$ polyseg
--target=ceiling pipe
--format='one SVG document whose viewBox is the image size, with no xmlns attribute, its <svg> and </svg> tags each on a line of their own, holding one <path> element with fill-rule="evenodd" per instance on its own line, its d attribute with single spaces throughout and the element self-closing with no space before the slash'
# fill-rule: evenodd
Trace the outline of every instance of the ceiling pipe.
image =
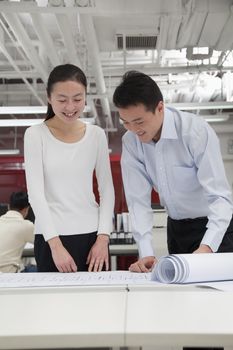
<svg viewBox="0 0 233 350">
<path fill-rule="evenodd" d="M 152 75 L 168 74 L 173 73 L 171 74 L 186 73 L 192 73 L 197 74 L 201 72 L 215 72 L 215 71 L 219 72 L 232 71 L 233 67 L 222 67 L 220 68 L 216 65 L 201 65 L 183 66 L 179 66 L 161 67 L 149 64 L 129 64 L 128 62 L 128 67 L 127 65 L 128 70 L 143 70 L 143 72 Z M 104 67 L 103 70 L 104 75 L 108 76 L 112 74 L 113 75 L 118 75 L 120 78 L 125 72 L 122 66 L 122 65 L 118 67 Z"/>
<path fill-rule="evenodd" d="M 46 28 L 43 18 L 40 14 L 30 13 L 33 22 L 34 28 L 36 32 L 40 42 L 43 46 L 45 54 L 47 55 L 52 65 L 52 66 L 56 66 L 60 64 L 62 64 L 61 63 L 58 56 L 57 51 L 54 45 L 54 42 L 50 35 L 48 30 Z"/>
<path fill-rule="evenodd" d="M 102 69 L 100 58 L 100 54 L 97 42 L 97 38 L 92 18 L 88 15 L 82 15 L 80 18 L 86 35 L 86 39 L 88 50 L 89 56 L 91 60 L 93 72 L 96 82 L 97 90 L 99 94 L 106 94 L 106 87 Z M 107 127 L 113 128 L 113 122 L 108 98 L 104 96 L 101 100 L 101 103 L 103 110 L 104 115 L 107 116 Z"/>
<path fill-rule="evenodd" d="M 14 60 L 15 62 L 18 66 L 22 66 L 22 68 L 26 68 L 30 65 L 30 61 L 26 58 L 25 60 L 21 59 L 22 60 L 18 59 Z M 5 61 L 1 59 L 0 62 L 0 67 L 4 67 L 4 69 L 9 69 L 10 65 Z M 8 47 L 10 46 L 5 43 L 5 44 L 6 49 L 10 48 Z"/>
<path fill-rule="evenodd" d="M 66 14 L 56 14 L 56 17 L 60 31 L 64 41 L 64 45 L 67 51 L 67 57 L 69 62 L 82 68 L 82 67 L 75 44 L 74 43 L 74 39 L 71 31 L 69 25 L 66 25 L 70 22 Z"/>
<path fill-rule="evenodd" d="M 217 72 L 221 71 L 222 72 L 233 71 L 233 66 L 224 67 L 220 67 L 216 65 L 205 65 L 179 66 L 161 67 L 150 64 L 132 64 L 131 65 L 129 61 L 127 66 L 128 70 L 143 70 L 143 72 L 152 75 L 163 75 L 170 74 L 186 73 L 197 74 L 203 72 Z M 116 79 L 121 77 L 125 72 L 120 63 L 119 66 L 111 67 L 105 67 L 101 68 L 103 74 L 107 77 L 116 75 Z M 7 71 L 1 71 L 1 77 L 6 79 L 10 79 L 19 78 L 19 74 L 17 72 Z M 24 76 L 26 78 L 40 78 L 38 72 L 34 71 L 23 71 L 20 76 Z"/>
<path fill-rule="evenodd" d="M 41 78 L 39 73 L 35 71 L 22 71 L 20 66 L 20 73 L 17 71 L 1 71 L 1 78 L 4 79 L 21 79 L 19 78 L 24 77 L 26 79 L 37 79 Z M 19 66 L 16 62 L 14 59 L 14 63 L 18 66 Z"/>
<path fill-rule="evenodd" d="M 122 11 L 122 7 L 119 8 L 119 3 L 115 0 L 111 1 L 93 0 L 93 5 L 89 6 L 76 6 L 72 7 L 64 6 L 39 6 L 34 2 L 30 2 L 26 1 L 22 2 L 10 1 L 1 1 L 1 7 L 2 11 L 7 12 L 23 13 L 28 12 L 33 13 L 31 12 L 37 13 L 38 11 L 41 13 L 54 13 L 58 14 L 65 13 L 74 13 L 74 7 L 77 9 L 78 13 L 83 14 L 98 16 L 110 16 L 122 18 L 122 16 L 127 17 L 132 15 L 142 17 L 144 14 L 153 18 L 157 15 L 163 15 L 165 11 L 161 6 L 154 1 L 155 4 L 153 10 L 149 7 L 142 5 L 140 7 L 136 6 L 132 6 L 128 3 L 127 8 L 124 0 L 123 5 L 123 13 Z M 174 7 L 170 6 L 166 11 L 167 15 L 168 14 L 172 13 Z M 182 16 L 182 13 L 180 9 L 179 12 Z M 141 0 L 138 2 L 141 3 Z"/>
</svg>

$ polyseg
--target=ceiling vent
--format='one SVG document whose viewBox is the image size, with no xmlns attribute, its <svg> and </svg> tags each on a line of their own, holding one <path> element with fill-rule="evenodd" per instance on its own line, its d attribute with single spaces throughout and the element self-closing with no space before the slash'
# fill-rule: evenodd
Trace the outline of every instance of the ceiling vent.
<svg viewBox="0 0 233 350">
<path fill-rule="evenodd" d="M 213 50 L 212 48 L 204 47 L 206 48 L 198 47 L 200 48 L 191 47 L 187 47 L 186 54 L 186 58 L 189 60 L 202 60 L 211 58 L 213 54 Z"/>
<path fill-rule="evenodd" d="M 145 35 L 141 34 L 137 35 L 130 35 L 118 34 L 116 35 L 117 43 L 117 49 L 122 50 L 125 48 L 129 50 L 147 50 L 152 49 L 153 51 L 156 47 L 157 40 L 157 36 L 155 35 Z"/>
</svg>

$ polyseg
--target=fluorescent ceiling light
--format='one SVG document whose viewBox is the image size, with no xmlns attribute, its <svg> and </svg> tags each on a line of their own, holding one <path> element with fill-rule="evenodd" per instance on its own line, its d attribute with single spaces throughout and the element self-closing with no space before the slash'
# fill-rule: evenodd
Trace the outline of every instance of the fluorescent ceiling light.
<svg viewBox="0 0 233 350">
<path fill-rule="evenodd" d="M 176 108 L 180 110 L 212 110 L 221 109 L 219 110 L 228 109 L 233 109 L 233 102 L 229 102 L 219 101 L 217 102 L 207 102 L 193 103 L 195 102 L 187 103 L 166 103 L 165 106 L 170 107 Z"/>
<path fill-rule="evenodd" d="M 25 127 L 34 125 L 42 123 L 45 120 L 43 119 L 17 119 L 11 118 L 13 119 L 0 119 L 0 127 Z M 95 122 L 95 118 L 80 118 L 80 120 L 87 124 L 94 124 Z"/>
<path fill-rule="evenodd" d="M 0 114 L 46 114 L 47 108 L 46 106 L 13 106 L 9 107 L 0 107 Z"/>
<path fill-rule="evenodd" d="M 223 115 L 225 114 L 217 114 L 215 115 L 199 115 L 202 117 L 208 122 L 223 122 L 229 120 L 229 114 Z"/>
<path fill-rule="evenodd" d="M 0 107 L 0 114 L 15 114 L 13 115 L 22 114 L 46 114 L 47 108 L 47 106 L 7 106 L 5 107 Z M 90 112 L 91 110 L 90 106 L 85 106 L 84 112 Z"/>
<path fill-rule="evenodd" d="M 13 119 L 0 119 L 0 127 L 10 127 L 19 126 L 17 127 L 29 126 L 42 123 L 45 120 L 43 119 L 15 119 L 11 118 Z"/>
<path fill-rule="evenodd" d="M 0 149 L 0 155 L 16 155 L 20 153 L 20 150 L 18 149 Z"/>
</svg>

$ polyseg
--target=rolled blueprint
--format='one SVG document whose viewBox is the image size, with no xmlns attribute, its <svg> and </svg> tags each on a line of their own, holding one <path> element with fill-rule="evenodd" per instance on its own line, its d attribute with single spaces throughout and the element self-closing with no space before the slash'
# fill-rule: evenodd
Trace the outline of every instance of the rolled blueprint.
<svg viewBox="0 0 233 350">
<path fill-rule="evenodd" d="M 200 254 L 176 254 L 165 256 L 160 258 L 158 262 L 155 266 L 152 272 L 152 280 L 158 281 L 164 283 L 182 283 L 205 282 L 216 281 L 233 280 L 233 253 L 202 253 Z"/>
</svg>

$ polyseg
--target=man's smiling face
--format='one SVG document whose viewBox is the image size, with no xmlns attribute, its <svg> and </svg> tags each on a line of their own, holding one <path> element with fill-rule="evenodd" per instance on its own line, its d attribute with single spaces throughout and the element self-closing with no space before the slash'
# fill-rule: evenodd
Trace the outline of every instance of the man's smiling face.
<svg viewBox="0 0 233 350">
<path fill-rule="evenodd" d="M 160 137 L 163 122 L 164 112 L 164 106 L 162 101 L 160 101 L 156 108 L 154 112 L 147 110 L 143 104 L 132 105 L 125 108 L 118 108 L 119 114 L 125 128 L 131 131 L 136 134 L 141 142 L 148 143 L 153 140 L 158 141 Z"/>
</svg>

